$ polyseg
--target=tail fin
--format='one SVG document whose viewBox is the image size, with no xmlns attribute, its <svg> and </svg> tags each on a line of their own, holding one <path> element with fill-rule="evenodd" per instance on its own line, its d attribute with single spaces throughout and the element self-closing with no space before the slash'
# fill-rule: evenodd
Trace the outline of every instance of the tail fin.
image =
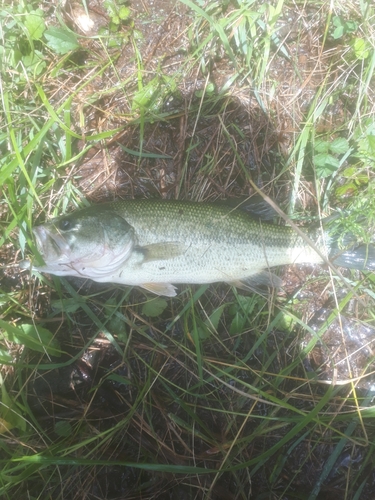
<svg viewBox="0 0 375 500">
<path fill-rule="evenodd" d="M 367 270 L 371 271 L 375 270 L 375 246 L 371 244 L 361 244 L 361 245 L 344 250 L 340 250 L 337 246 L 331 250 L 330 259 L 334 265 L 359 270 Z"/>
</svg>

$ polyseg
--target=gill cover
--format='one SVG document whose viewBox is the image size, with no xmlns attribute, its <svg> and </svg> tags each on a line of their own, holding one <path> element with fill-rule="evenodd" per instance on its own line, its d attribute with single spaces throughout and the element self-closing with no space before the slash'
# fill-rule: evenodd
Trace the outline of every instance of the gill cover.
<svg viewBox="0 0 375 500">
<path fill-rule="evenodd" d="M 135 244 L 134 230 L 126 220 L 111 210 L 109 206 L 104 206 L 91 207 L 77 211 L 71 214 L 54 219 L 50 222 L 33 229 L 38 249 L 46 265 L 35 268 L 41 272 L 45 272 L 61 276 L 76 276 L 88 278 L 98 281 L 104 281 L 120 270 L 122 265 L 129 257 Z"/>
</svg>

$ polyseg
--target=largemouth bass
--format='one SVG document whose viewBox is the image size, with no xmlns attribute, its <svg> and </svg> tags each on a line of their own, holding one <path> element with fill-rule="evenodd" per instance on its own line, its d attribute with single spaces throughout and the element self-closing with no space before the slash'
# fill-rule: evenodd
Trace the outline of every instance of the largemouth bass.
<svg viewBox="0 0 375 500">
<path fill-rule="evenodd" d="M 279 287 L 282 281 L 269 270 L 275 266 L 298 263 L 321 263 L 330 250 L 323 238 L 315 242 L 320 255 L 299 236 L 291 227 L 274 225 L 255 220 L 243 211 L 222 205 L 179 201 L 155 200 L 128 200 L 92 206 L 55 219 L 48 223 L 35 227 L 34 232 L 38 250 L 46 264 L 35 268 L 40 272 L 63 276 L 73 276 L 91 279 L 98 282 L 107 282 L 141 287 L 154 293 L 171 297 L 176 295 L 175 284 L 205 284 L 217 282 L 225 282 L 241 288 L 255 288 L 260 285 Z M 374 268 L 375 258 L 368 266 L 362 251 L 361 257 L 355 252 L 346 256 L 349 267 Z M 357 259 L 362 265 L 350 265 Z"/>
</svg>

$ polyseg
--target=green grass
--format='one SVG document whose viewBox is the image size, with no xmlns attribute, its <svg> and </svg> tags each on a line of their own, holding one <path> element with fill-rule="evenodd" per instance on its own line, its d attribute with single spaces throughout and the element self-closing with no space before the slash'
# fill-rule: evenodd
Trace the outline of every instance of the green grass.
<svg viewBox="0 0 375 500">
<path fill-rule="evenodd" d="M 50 12 L 46 3 L 1 4 L 0 70 L 2 104 L 0 138 L 1 234 L 0 331 L 1 393 L 0 418 L 0 497 L 5 498 L 203 498 L 301 498 L 310 500 L 337 497 L 354 500 L 371 499 L 374 467 L 373 338 L 374 277 L 372 273 L 343 270 L 341 276 L 330 269 L 288 270 L 284 276 L 286 293 L 268 297 L 243 293 L 223 285 L 180 287 L 178 297 L 166 300 L 135 290 L 42 276 L 17 267 L 21 259 L 38 255 L 30 233 L 34 224 L 75 208 L 118 197 L 167 197 L 203 201 L 247 196 L 256 190 L 276 200 L 286 217 L 299 224 L 339 214 L 329 225 L 331 233 L 342 237 L 349 232 L 365 244 L 373 240 L 374 220 L 375 112 L 374 104 L 375 12 L 371 2 L 296 3 L 282 1 L 266 4 L 257 1 L 215 2 L 180 0 L 172 13 L 124 11 L 124 2 L 106 2 L 102 18 L 109 15 L 99 34 L 82 35 L 63 11 Z M 329 309 L 320 321 L 311 318 L 322 308 Z"/>
</svg>

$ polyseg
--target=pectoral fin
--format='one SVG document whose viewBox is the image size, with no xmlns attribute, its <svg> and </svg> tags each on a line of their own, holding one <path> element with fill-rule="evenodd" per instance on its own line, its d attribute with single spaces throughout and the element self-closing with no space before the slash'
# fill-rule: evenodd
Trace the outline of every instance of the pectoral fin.
<svg viewBox="0 0 375 500">
<path fill-rule="evenodd" d="M 281 287 L 282 281 L 278 276 L 271 272 L 265 270 L 240 280 L 232 281 L 228 283 L 238 288 L 249 291 L 254 291 L 258 293 L 264 293 L 264 287 L 279 288 Z"/>
<path fill-rule="evenodd" d="M 142 253 L 144 257 L 143 262 L 146 262 L 158 260 L 167 260 L 178 256 L 183 254 L 187 249 L 186 245 L 180 242 L 162 242 L 148 245 L 137 248 L 137 251 Z"/>
<path fill-rule="evenodd" d="M 176 296 L 176 286 L 175 288 L 172 284 L 166 283 L 146 283 L 139 285 L 139 286 L 157 295 L 161 295 L 169 297 L 173 297 Z"/>
</svg>

